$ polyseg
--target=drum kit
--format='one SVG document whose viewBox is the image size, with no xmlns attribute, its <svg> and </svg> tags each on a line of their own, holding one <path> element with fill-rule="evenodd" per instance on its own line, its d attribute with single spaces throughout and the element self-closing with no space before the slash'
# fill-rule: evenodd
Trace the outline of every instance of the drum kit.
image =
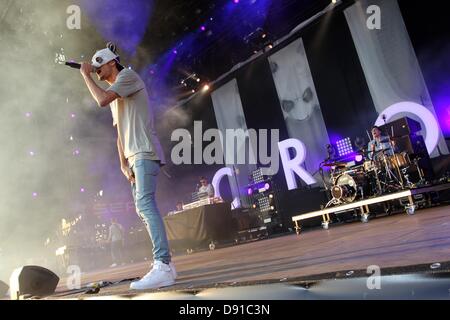
<svg viewBox="0 0 450 320">
<path fill-rule="evenodd" d="M 363 160 L 357 165 L 348 166 L 346 162 L 331 162 L 323 164 L 322 166 L 331 168 L 330 178 L 328 185 L 324 180 L 325 188 L 331 192 L 332 198 L 326 206 L 346 204 L 365 199 L 403 190 L 409 188 L 413 188 L 419 183 L 423 181 L 423 173 L 418 164 L 418 159 L 411 160 L 407 152 L 395 153 L 390 150 L 382 149 L 373 153 L 372 157 L 368 157 L 368 152 L 362 152 Z M 417 180 L 416 183 L 411 182 L 411 172 L 416 173 L 413 180 Z"/>
</svg>

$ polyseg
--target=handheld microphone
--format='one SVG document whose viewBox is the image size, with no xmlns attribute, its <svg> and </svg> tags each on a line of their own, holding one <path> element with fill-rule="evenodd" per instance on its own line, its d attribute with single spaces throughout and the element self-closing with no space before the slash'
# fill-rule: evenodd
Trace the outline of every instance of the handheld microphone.
<svg viewBox="0 0 450 320">
<path fill-rule="evenodd" d="M 74 62 L 65 62 L 65 66 L 66 65 L 72 68 L 79 69 L 81 68 L 81 64 Z"/>
<path fill-rule="evenodd" d="M 79 69 L 81 68 L 81 64 L 76 62 L 65 62 L 64 64 L 72 68 Z M 93 66 L 92 67 L 92 71 L 94 74 L 97 70 L 97 68 Z"/>
</svg>

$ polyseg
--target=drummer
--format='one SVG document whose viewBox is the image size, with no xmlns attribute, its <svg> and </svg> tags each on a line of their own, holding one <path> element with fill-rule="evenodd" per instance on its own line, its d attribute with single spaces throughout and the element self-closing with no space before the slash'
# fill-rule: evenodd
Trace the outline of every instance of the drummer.
<svg viewBox="0 0 450 320">
<path fill-rule="evenodd" d="M 370 160 L 378 160 L 383 155 L 390 156 L 394 155 L 394 151 L 392 147 L 394 145 L 392 140 L 392 145 L 391 145 L 389 136 L 383 136 L 380 127 L 374 126 L 371 131 L 373 139 L 368 143 L 368 156 Z"/>
</svg>

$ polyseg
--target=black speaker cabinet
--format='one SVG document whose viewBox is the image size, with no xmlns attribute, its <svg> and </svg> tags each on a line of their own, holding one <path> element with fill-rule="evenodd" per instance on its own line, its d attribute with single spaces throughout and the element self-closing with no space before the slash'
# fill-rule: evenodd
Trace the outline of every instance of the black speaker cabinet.
<svg viewBox="0 0 450 320">
<path fill-rule="evenodd" d="M 415 120 L 405 117 L 400 119 L 393 121 L 382 126 L 380 128 L 383 134 L 387 134 L 392 137 L 398 137 L 416 134 L 417 132 L 421 131 L 421 124 Z"/>
<path fill-rule="evenodd" d="M 398 137 L 394 138 L 395 143 L 397 152 L 405 152 L 412 156 L 428 157 L 428 153 L 425 142 L 422 136 L 418 135 L 405 135 L 407 136 Z"/>
<path fill-rule="evenodd" d="M 434 172 L 430 158 L 426 146 L 424 139 L 421 135 L 408 135 L 406 136 L 394 138 L 395 143 L 397 152 L 406 152 L 409 156 L 412 161 L 416 160 L 418 165 L 422 170 L 426 180 L 430 181 L 435 177 Z"/>
<path fill-rule="evenodd" d="M 56 274 L 49 270 L 39 266 L 24 266 L 14 270 L 10 278 L 10 295 L 12 300 L 18 300 L 23 295 L 28 295 L 36 297 L 44 297 L 53 294 L 59 281 L 59 278 Z"/>
</svg>

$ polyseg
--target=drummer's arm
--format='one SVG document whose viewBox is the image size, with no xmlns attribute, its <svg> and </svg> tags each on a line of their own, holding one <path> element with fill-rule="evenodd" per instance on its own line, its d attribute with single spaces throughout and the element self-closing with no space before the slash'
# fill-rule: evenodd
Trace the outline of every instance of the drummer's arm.
<svg viewBox="0 0 450 320">
<path fill-rule="evenodd" d="M 375 151 L 375 144 L 371 142 L 369 142 L 368 149 L 368 156 L 370 160 L 373 160 L 373 155 Z"/>
<path fill-rule="evenodd" d="M 396 152 L 396 145 L 395 141 L 391 138 L 389 138 L 389 143 L 388 150 L 389 148 L 394 155 Z"/>
</svg>

